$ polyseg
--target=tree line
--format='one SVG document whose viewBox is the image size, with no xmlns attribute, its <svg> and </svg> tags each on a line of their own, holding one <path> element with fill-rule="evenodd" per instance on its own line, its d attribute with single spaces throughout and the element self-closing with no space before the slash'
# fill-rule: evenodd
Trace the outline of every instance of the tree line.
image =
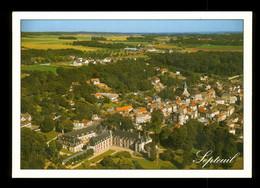
<svg viewBox="0 0 260 188">
<path fill-rule="evenodd" d="M 171 38 L 169 41 L 169 43 L 184 46 L 205 45 L 203 44 L 218 45 L 224 45 L 239 46 L 243 46 L 243 33 L 231 33 L 227 34 L 226 33 L 222 34 L 194 34 L 178 35 L 174 36 L 177 38 Z"/>
<path fill-rule="evenodd" d="M 77 37 L 71 36 L 60 36 L 62 37 L 58 37 L 58 39 L 66 39 L 77 40 Z"/>
<path fill-rule="evenodd" d="M 127 45 L 122 43 L 103 43 L 96 41 L 74 41 L 73 40 L 72 45 L 79 46 L 97 47 L 102 48 L 118 49 L 119 49 L 131 46 L 132 47 L 131 45 Z"/>
</svg>

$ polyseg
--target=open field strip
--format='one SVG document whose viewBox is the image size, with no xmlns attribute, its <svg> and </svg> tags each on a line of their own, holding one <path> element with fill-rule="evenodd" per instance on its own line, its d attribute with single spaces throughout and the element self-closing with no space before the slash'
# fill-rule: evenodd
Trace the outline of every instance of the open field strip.
<svg viewBox="0 0 260 188">
<path fill-rule="evenodd" d="M 74 46 L 69 44 L 75 40 L 64 39 L 59 39 L 57 38 L 63 35 L 51 36 L 53 35 L 48 36 L 50 35 L 46 36 L 38 36 L 31 38 L 33 37 L 23 37 L 21 40 L 21 45 L 23 49 L 29 48 L 30 49 L 44 49 L 42 50 L 51 49 L 68 49 L 70 48 L 78 50 L 87 51 L 95 51 L 101 48 L 92 47 L 80 46 Z M 76 39 L 77 40 L 81 41 L 82 40 L 89 40 L 90 37 L 88 36 L 80 36 L 80 37 Z"/>
<path fill-rule="evenodd" d="M 200 45 L 202 46 L 198 46 L 197 48 L 202 49 L 212 49 L 227 50 L 243 50 L 243 46 L 237 46 L 223 45 Z"/>
<path fill-rule="evenodd" d="M 217 49 L 211 48 L 212 49 L 208 48 L 185 48 L 187 49 L 180 50 L 178 51 L 183 53 L 187 52 L 191 52 L 204 51 L 218 51 L 225 52 L 229 51 L 236 52 L 243 52 L 243 50 L 229 49 L 219 49 L 215 48 Z"/>
<path fill-rule="evenodd" d="M 61 43 L 55 42 L 51 42 L 47 43 L 46 41 L 42 42 L 22 42 L 22 48 L 24 49 L 28 48 L 29 49 L 44 49 L 42 50 L 51 49 L 74 49 L 84 51 L 96 51 L 101 48 L 92 47 L 80 46 L 76 46 L 63 44 L 66 42 Z"/>
<path fill-rule="evenodd" d="M 55 75 L 56 73 L 57 75 L 56 70 L 58 67 L 59 66 L 51 65 L 22 65 L 21 68 L 23 70 L 27 70 L 31 71 L 35 70 L 46 71 L 51 71 L 55 73 Z"/>
</svg>

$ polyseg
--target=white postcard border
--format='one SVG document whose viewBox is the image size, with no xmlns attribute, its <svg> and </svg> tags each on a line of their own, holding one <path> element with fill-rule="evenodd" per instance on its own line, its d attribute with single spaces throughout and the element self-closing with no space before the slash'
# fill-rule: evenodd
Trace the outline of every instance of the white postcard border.
<svg viewBox="0 0 260 188">
<path fill-rule="evenodd" d="M 163 12 L 94 12 L 58 12 L 52 11 L 50 12 L 13 12 L 12 23 L 12 107 L 12 177 L 15 178 L 114 178 L 118 177 L 133 178 L 151 178 L 155 177 L 160 178 L 244 178 L 248 178 L 252 177 L 252 12 L 248 11 L 238 12 Z M 240 19 L 244 21 L 244 94 L 244 165 L 244 170 L 21 170 L 20 167 L 20 70 L 20 54 L 21 28 L 20 21 L 24 19 L 36 20 L 39 19 L 101 19 L 107 20 L 112 19 L 176 19 L 187 19 L 191 20 L 200 19 Z"/>
</svg>

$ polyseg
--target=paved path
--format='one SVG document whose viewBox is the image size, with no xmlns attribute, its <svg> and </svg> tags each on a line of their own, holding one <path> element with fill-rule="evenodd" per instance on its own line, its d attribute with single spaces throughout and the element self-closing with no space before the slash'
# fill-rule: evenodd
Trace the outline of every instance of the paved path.
<svg viewBox="0 0 260 188">
<path fill-rule="evenodd" d="M 49 143 L 53 140 L 54 140 L 60 135 L 62 134 L 58 134 L 58 135 L 47 142 L 46 142 L 49 147 Z"/>
</svg>

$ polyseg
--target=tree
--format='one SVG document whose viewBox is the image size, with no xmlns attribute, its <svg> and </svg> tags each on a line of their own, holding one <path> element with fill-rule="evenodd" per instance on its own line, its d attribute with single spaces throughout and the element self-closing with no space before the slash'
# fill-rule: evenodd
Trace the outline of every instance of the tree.
<svg viewBox="0 0 260 188">
<path fill-rule="evenodd" d="M 155 142 L 153 142 L 155 141 L 151 142 L 145 145 L 144 147 L 147 152 L 148 150 L 148 156 L 152 161 L 156 160 L 157 156 L 157 151 Z"/>
<path fill-rule="evenodd" d="M 122 157 L 122 159 L 121 157 L 117 163 L 118 168 L 121 169 L 135 169 L 135 165 L 133 163 L 131 158 L 126 158 Z"/>
<path fill-rule="evenodd" d="M 192 144 L 191 140 L 186 140 L 183 147 L 183 161 L 182 165 L 185 167 L 190 165 L 192 162 L 191 152 L 192 148 Z"/>
<path fill-rule="evenodd" d="M 158 109 L 154 109 L 151 115 L 152 116 L 151 121 L 151 129 L 153 130 L 155 134 L 159 134 L 161 132 L 163 120 L 163 115 L 161 110 L 160 109 L 156 110 Z"/>
<path fill-rule="evenodd" d="M 168 149 L 164 151 L 164 152 L 160 154 L 160 158 L 165 161 L 170 161 L 174 159 L 174 151 L 173 153 L 172 149 L 168 148 Z"/>
<path fill-rule="evenodd" d="M 41 131 L 44 132 L 49 132 L 53 130 L 55 126 L 55 122 L 54 121 L 51 117 L 47 115 L 48 116 L 45 116 L 43 121 L 41 125 L 40 126 Z"/>
<path fill-rule="evenodd" d="M 63 129 L 65 133 L 68 132 L 72 131 L 74 126 L 71 120 L 67 119 L 66 119 L 62 120 L 63 121 L 57 123 L 56 127 L 56 131 L 58 132 L 62 132 Z"/>
<path fill-rule="evenodd" d="M 171 137 L 172 132 L 169 126 L 162 128 L 162 130 L 160 134 L 159 135 L 159 140 L 161 145 L 168 148 L 171 147 L 173 146 L 171 146 L 173 142 L 172 139 L 172 135 Z"/>
<path fill-rule="evenodd" d="M 181 128 L 176 128 L 174 129 L 172 134 L 171 135 L 173 141 L 172 146 L 172 148 L 176 150 L 178 149 L 182 149 L 183 146 L 187 137 L 187 131 L 186 127 L 179 127 Z"/>
<path fill-rule="evenodd" d="M 132 121 L 131 117 L 126 117 L 128 116 L 124 117 L 123 116 L 122 121 L 121 128 L 127 130 L 133 129 L 134 127 L 134 125 Z"/>
<path fill-rule="evenodd" d="M 48 154 L 50 157 L 51 158 L 55 157 L 56 153 L 56 144 L 54 140 L 53 140 L 49 143 L 49 147 L 46 149 Z"/>
<path fill-rule="evenodd" d="M 107 156 L 105 157 L 104 157 L 102 161 L 100 163 L 103 167 L 108 168 L 112 168 L 112 169 L 116 168 L 116 164 L 114 162 L 112 158 L 112 156 Z"/>
<path fill-rule="evenodd" d="M 238 152 L 236 141 L 236 140 L 235 136 L 234 136 L 229 133 L 226 138 L 224 147 L 222 151 L 222 157 L 225 159 L 229 159 L 231 157 L 235 156 Z M 222 163 L 221 166 L 226 169 L 227 168 L 229 168 L 233 166 L 235 160 L 234 159 L 233 163 Z"/>
<path fill-rule="evenodd" d="M 46 156 L 47 156 L 46 149 L 47 146 L 45 137 L 28 128 L 22 128 L 21 131 L 21 169 L 42 169 L 44 168 Z"/>
<path fill-rule="evenodd" d="M 184 151 L 183 156 L 183 162 L 182 163 L 183 167 L 184 167 L 188 166 L 192 164 L 192 160 L 191 153 L 187 151 Z"/>
<path fill-rule="evenodd" d="M 93 114 L 92 109 L 91 111 L 91 106 L 88 104 L 81 102 L 77 104 L 76 103 L 75 108 L 77 108 L 76 115 L 75 119 L 80 119 L 78 120 L 85 119 L 91 119 L 91 118 Z"/>
</svg>

